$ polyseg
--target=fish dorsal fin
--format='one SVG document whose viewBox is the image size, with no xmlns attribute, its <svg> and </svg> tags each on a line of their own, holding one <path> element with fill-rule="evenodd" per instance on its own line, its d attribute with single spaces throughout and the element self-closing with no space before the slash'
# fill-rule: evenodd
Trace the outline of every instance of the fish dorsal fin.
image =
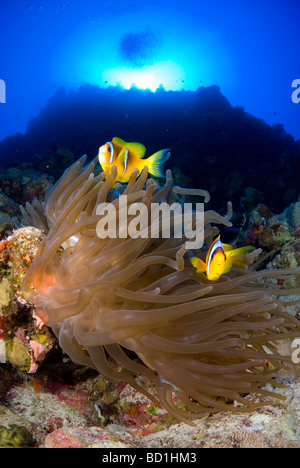
<svg viewBox="0 0 300 468">
<path fill-rule="evenodd" d="M 137 142 L 127 142 L 122 139 L 118 137 L 113 137 L 112 142 L 116 149 L 118 153 L 122 150 L 122 148 L 126 147 L 130 153 L 134 153 L 137 156 L 142 159 L 144 156 L 146 151 L 146 147 L 142 144 Z"/>
<path fill-rule="evenodd" d="M 127 145 L 127 142 L 118 137 L 114 137 L 112 140 L 112 142 L 117 151 L 118 154 L 124 146 Z"/>
<path fill-rule="evenodd" d="M 126 147 L 130 153 L 133 153 L 141 159 L 144 157 L 146 151 L 146 147 L 143 144 L 135 142 L 130 142 L 126 144 Z"/>
<path fill-rule="evenodd" d="M 226 253 L 233 250 L 233 249 L 232 245 L 228 244 L 226 244 L 222 243 L 223 248 Z"/>
<path fill-rule="evenodd" d="M 242 247 L 234 249 L 227 253 L 227 257 L 231 257 L 236 256 L 245 255 L 254 250 L 255 250 L 253 246 L 245 246 L 243 247 Z"/>
</svg>

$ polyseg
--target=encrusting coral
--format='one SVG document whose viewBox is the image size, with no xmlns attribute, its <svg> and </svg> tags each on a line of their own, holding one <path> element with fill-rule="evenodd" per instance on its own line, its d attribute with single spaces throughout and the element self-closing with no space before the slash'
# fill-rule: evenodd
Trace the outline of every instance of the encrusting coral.
<svg viewBox="0 0 300 468">
<path fill-rule="evenodd" d="M 118 213 L 119 194 L 127 195 L 128 206 L 137 201 L 149 207 L 151 203 L 171 202 L 177 197 L 191 194 L 209 196 L 205 191 L 173 188 L 171 172 L 167 170 L 165 186 L 161 187 L 152 179 L 148 179 L 147 167 L 138 178 L 134 171 L 127 185 L 116 187 L 116 173 L 113 169 L 107 177 L 95 169 L 96 160 L 85 166 L 85 158 L 82 158 L 67 170 L 42 203 L 35 201 L 22 210 L 27 223 L 44 230 L 46 234 L 23 283 L 23 295 L 36 306 L 37 315 L 56 333 L 61 346 L 75 362 L 95 368 L 108 380 L 125 381 L 163 406 L 179 420 L 189 423 L 203 414 L 228 410 L 241 412 L 248 411 L 266 403 L 249 401 L 245 394 L 254 393 L 282 398 L 279 394 L 261 388 L 267 383 L 277 384 L 273 379 L 278 369 L 289 366 L 290 358 L 279 355 L 276 345 L 282 339 L 293 339 L 300 334 L 300 322 L 285 312 L 282 304 L 274 298 L 285 293 L 282 289 L 269 291 L 254 282 L 258 277 L 285 278 L 294 274 L 296 270 L 252 271 L 235 267 L 216 281 L 210 282 L 204 274 L 194 271 L 184 247 L 185 238 L 118 237 L 102 239 L 98 237 L 96 227 L 102 216 L 95 213 L 100 203 L 111 202 Z M 204 214 L 205 226 L 204 236 L 206 245 L 219 230 L 211 224 L 230 224 L 230 213 L 224 218 L 212 210 Z M 157 395 L 150 395 L 138 385 L 136 378 L 142 373 L 156 385 Z M 131 218 L 127 217 L 126 225 L 118 224 L 118 233 L 125 229 Z M 258 255 L 257 251 L 249 254 L 249 263 Z"/>
</svg>

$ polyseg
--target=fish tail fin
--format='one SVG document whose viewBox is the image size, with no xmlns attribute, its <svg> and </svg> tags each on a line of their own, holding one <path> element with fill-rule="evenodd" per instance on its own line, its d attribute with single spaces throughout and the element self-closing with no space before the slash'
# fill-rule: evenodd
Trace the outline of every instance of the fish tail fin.
<svg viewBox="0 0 300 468">
<path fill-rule="evenodd" d="M 202 260 L 197 257 L 191 257 L 190 260 L 192 264 L 197 270 L 198 274 L 200 272 L 205 272 L 206 270 L 206 265 Z"/>
<path fill-rule="evenodd" d="M 164 149 L 157 152 L 145 160 L 145 165 L 147 165 L 149 173 L 156 177 L 165 177 L 165 175 L 163 172 L 163 165 L 169 158 L 171 153 L 171 149 Z"/>
</svg>

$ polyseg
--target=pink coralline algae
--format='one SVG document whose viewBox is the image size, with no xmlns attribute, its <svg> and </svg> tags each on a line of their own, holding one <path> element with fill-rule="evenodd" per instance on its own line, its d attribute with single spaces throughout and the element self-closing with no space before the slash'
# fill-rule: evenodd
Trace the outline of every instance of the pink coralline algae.
<svg viewBox="0 0 300 468">
<path fill-rule="evenodd" d="M 44 448 L 86 448 L 86 444 L 79 439 L 75 437 L 70 435 L 65 429 L 58 429 L 53 432 L 48 434 L 45 439 L 43 444 Z"/>
<path fill-rule="evenodd" d="M 57 429 L 47 435 L 43 443 L 42 448 L 91 448 L 95 447 L 102 448 L 108 447 L 113 448 L 131 448 L 130 445 L 123 442 L 111 432 L 105 430 L 101 428 L 94 426 L 88 428 L 78 427 L 68 427 Z"/>
</svg>

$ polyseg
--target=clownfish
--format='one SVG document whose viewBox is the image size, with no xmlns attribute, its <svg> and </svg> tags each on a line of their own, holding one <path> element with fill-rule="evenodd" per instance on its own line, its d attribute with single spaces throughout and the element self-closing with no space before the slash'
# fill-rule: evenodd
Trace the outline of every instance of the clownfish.
<svg viewBox="0 0 300 468">
<path fill-rule="evenodd" d="M 144 145 L 134 142 L 126 142 L 120 138 L 114 137 L 111 142 L 108 142 L 99 148 L 98 158 L 104 172 L 105 172 L 108 176 L 113 166 L 117 166 L 117 181 L 123 183 L 127 183 L 133 171 L 137 169 L 140 173 L 146 165 L 150 174 L 157 177 L 165 177 L 162 168 L 163 164 L 167 161 L 170 156 L 170 149 L 162 149 L 146 159 L 143 159 L 145 154 L 146 149 Z"/>
<path fill-rule="evenodd" d="M 230 271 L 233 265 L 243 268 L 246 268 L 249 261 L 245 255 L 255 249 L 251 246 L 248 246 L 235 249 L 230 245 L 221 243 L 220 234 L 212 243 L 207 253 L 206 262 L 203 262 L 199 257 L 192 257 L 190 260 L 193 266 L 197 269 L 197 273 L 205 273 L 208 279 L 213 281 L 218 279 L 221 275 Z"/>
</svg>

